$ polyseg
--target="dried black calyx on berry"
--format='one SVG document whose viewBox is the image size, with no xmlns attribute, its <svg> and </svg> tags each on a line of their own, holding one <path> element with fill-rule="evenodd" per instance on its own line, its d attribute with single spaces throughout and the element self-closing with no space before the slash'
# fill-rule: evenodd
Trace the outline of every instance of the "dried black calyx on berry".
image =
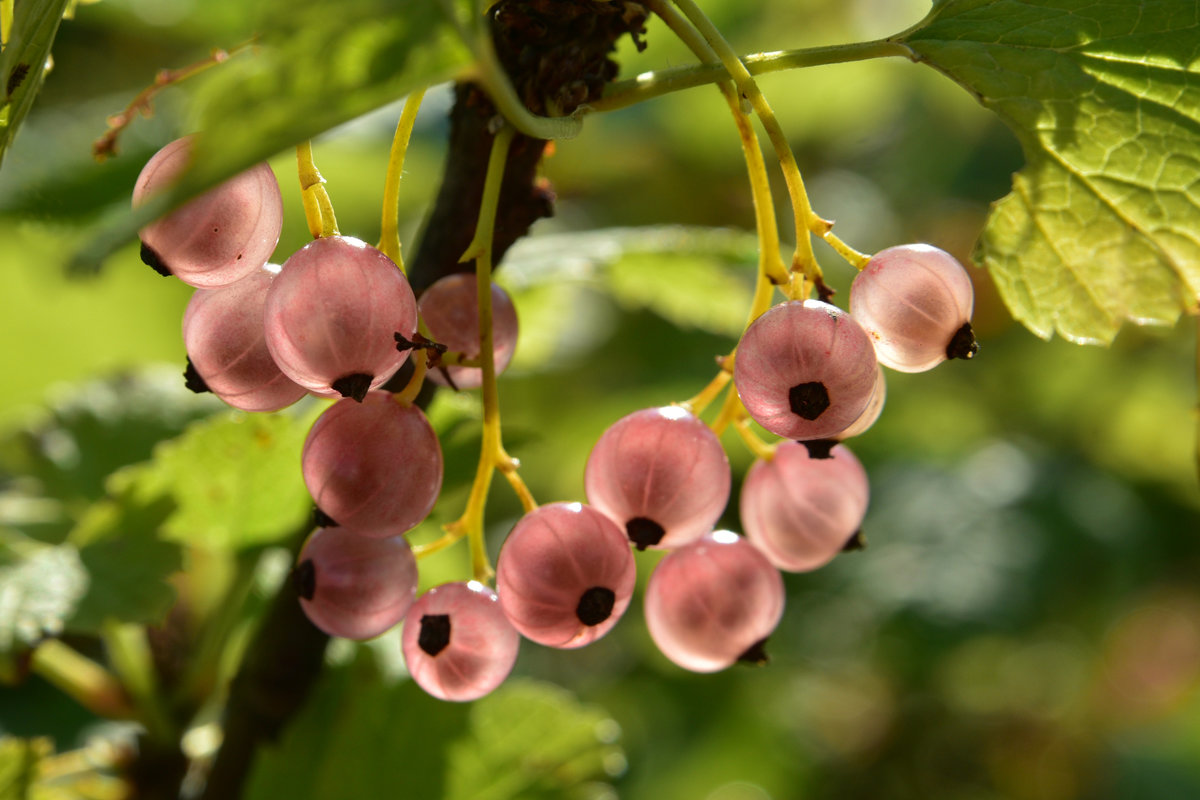
<svg viewBox="0 0 1200 800">
<path fill-rule="evenodd" d="M 629 520 L 625 525 L 628 537 L 633 544 L 641 551 L 660 542 L 665 534 L 665 530 L 662 526 L 650 519 L 641 517 L 636 517 Z"/>
<path fill-rule="evenodd" d="M 448 614 L 427 615 L 421 616 L 418 638 L 418 644 L 421 649 L 430 656 L 435 657 L 449 645 L 451 634 L 451 620 Z"/>
<path fill-rule="evenodd" d="M 826 388 L 823 383 L 814 381 L 795 385 L 788 392 L 790 409 L 796 414 L 806 420 L 816 420 L 830 406 L 830 399 Z"/>
<path fill-rule="evenodd" d="M 765 647 L 768 638 L 765 638 L 753 644 L 737 658 L 737 662 L 759 665 L 766 664 L 769 660 Z"/>
<path fill-rule="evenodd" d="M 805 440 L 798 442 L 807 448 L 809 457 L 813 459 L 828 459 L 832 458 L 832 448 L 841 442 L 835 439 L 817 439 L 815 440 Z"/>
<path fill-rule="evenodd" d="M 867 545 L 867 541 L 861 529 L 855 532 L 847 541 L 842 548 L 842 552 L 851 552 L 865 549 Z"/>
<path fill-rule="evenodd" d="M 170 269 L 156 252 L 148 245 L 144 242 L 141 243 L 140 254 L 141 260 L 161 276 L 169 277 L 173 274 Z"/>
<path fill-rule="evenodd" d="M 330 384 L 331 388 L 338 392 L 343 398 L 351 398 L 357 402 L 361 403 L 369 390 L 374 376 L 363 373 L 355 373 L 337 379 Z"/>
<path fill-rule="evenodd" d="M 948 359 L 972 359 L 978 351 L 979 347 L 973 332 L 970 322 L 966 322 L 952 337 L 946 348 L 946 355 Z"/>
<path fill-rule="evenodd" d="M 196 394 L 211 392 L 210 388 L 197 370 L 188 356 L 185 371 L 182 373 L 185 380 L 185 387 Z"/>
<path fill-rule="evenodd" d="M 607 620 L 611 615 L 615 600 L 615 593 L 609 588 L 597 586 L 588 589 L 582 594 L 576 609 L 577 618 L 586 626 L 594 626 Z"/>
<path fill-rule="evenodd" d="M 409 350 L 422 349 L 433 351 L 439 356 L 447 352 L 448 348 L 446 345 L 427 338 L 417 331 L 411 340 L 405 337 L 400 332 L 396 332 L 392 335 L 396 343 L 396 349 L 400 352 L 404 352 Z"/>
<path fill-rule="evenodd" d="M 316 586 L 316 572 L 315 567 L 311 559 L 305 559 L 293 569 L 291 576 L 293 584 L 299 597 L 306 600 L 312 600 L 315 594 Z"/>
<path fill-rule="evenodd" d="M 339 523 L 318 507 L 314 506 L 311 517 L 314 526 L 319 528 L 332 527 L 338 527 Z"/>
</svg>

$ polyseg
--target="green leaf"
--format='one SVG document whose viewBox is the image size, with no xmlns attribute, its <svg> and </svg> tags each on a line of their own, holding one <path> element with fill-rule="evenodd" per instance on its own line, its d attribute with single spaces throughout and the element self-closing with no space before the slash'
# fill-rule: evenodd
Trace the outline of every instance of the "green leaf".
<svg viewBox="0 0 1200 800">
<path fill-rule="evenodd" d="M 469 734 L 451 747 L 446 797 L 456 800 L 500 800 L 538 797 L 557 798 L 624 765 L 622 753 L 615 743 L 620 729 L 603 709 L 583 706 L 570 692 L 550 684 L 513 680 L 472 706 Z"/>
<path fill-rule="evenodd" d="M 51 509 L 47 523 L 36 527 L 4 519 L 4 512 L 0 509 L 0 521 L 19 527 L 23 532 L 47 541 L 60 542 L 91 504 L 104 497 L 107 477 L 117 469 L 149 458 L 156 443 L 180 434 L 189 423 L 223 406 L 209 397 L 195 395 L 185 389 L 179 372 L 157 373 L 146 372 L 81 383 L 62 390 L 40 419 L 0 437 L 0 475 L 20 476 L 18 495 L 23 499 L 36 498 Z"/>
<path fill-rule="evenodd" d="M 150 463 L 133 466 L 113 476 L 112 487 L 118 490 L 129 487 L 142 498 L 170 497 L 177 506 L 164 525 L 165 539 L 212 548 L 247 548 L 282 540 L 302 526 L 311 512 L 311 502 L 300 473 L 300 453 L 313 417 L 288 414 L 250 414 L 231 412 L 192 424 L 181 437 L 159 444 Z"/>
<path fill-rule="evenodd" d="M 172 192 L 132 213 L 125 209 L 115 209 L 88 246 L 77 254 L 72 268 L 93 272 L 112 251 L 134 238 L 138 229 L 166 210 L 262 160 L 376 108 L 403 97 L 415 88 L 445 81 L 472 58 L 440 1 L 414 0 L 398 6 L 389 0 L 344 0 L 332 11 L 328 1 L 270 2 L 259 24 L 260 38 L 250 52 L 234 57 L 208 73 L 192 100 L 191 128 L 202 132 L 196 147 L 194 167 Z"/>
<path fill-rule="evenodd" d="M 364 675 L 360 663 L 353 668 L 327 670 L 313 695 L 285 732 L 278 745 L 261 750 L 245 793 L 248 800 L 355 800 L 390 797 L 423 798 L 445 798 L 446 743 L 458 737 L 466 725 L 466 706 L 441 702 L 424 693 L 410 681 L 387 686 L 374 675 Z"/>
<path fill-rule="evenodd" d="M 975 255 L 991 272 L 1013 315 L 1041 337 L 1058 333 L 1075 342 L 1108 343 L 1124 322 L 1170 324 L 1182 310 L 1195 311 L 1200 289 L 1200 157 L 1196 145 L 1200 122 L 1200 5 L 1196 0 L 1147 0 L 1137 3 L 1089 0 L 943 0 L 921 25 L 899 37 L 923 60 L 958 81 L 1014 130 L 1026 154 L 1026 167 L 1014 178 L 1013 191 L 994 206 Z"/>
<path fill-rule="evenodd" d="M 2 92 L 0 106 L 0 164 L 17 131 L 30 109 L 43 84 L 52 45 L 62 19 L 67 0 L 23 0 L 15 5 L 12 35 L 0 56 L 0 88 Z"/>
<path fill-rule="evenodd" d="M 150 623 L 161 622 L 176 597 L 166 578 L 182 568 L 181 550 L 177 544 L 160 541 L 156 534 L 170 511 L 170 502 L 161 498 L 145 504 L 127 495 L 117 499 L 106 499 L 94 505 L 64 545 L 50 545 L 35 541 L 16 532 L 0 530 L 0 650 L 9 650 L 16 643 L 31 645 L 44 635 L 98 633 L 106 621 Z"/>
<path fill-rule="evenodd" d="M 534 309 L 540 326 L 535 337 L 525 337 L 517 356 L 522 367 L 554 359 L 556 349 L 570 344 L 571 337 L 592 337 L 602 325 L 580 325 L 581 315 L 588 312 L 576 298 L 565 302 L 563 285 L 569 282 L 584 283 L 603 289 L 628 309 L 647 309 L 682 328 L 695 328 L 736 338 L 745 326 L 744 309 L 750 305 L 758 244 L 755 235 L 740 230 L 673 226 L 649 226 L 637 228 L 617 228 L 534 237 L 518 241 L 506 256 L 500 275 L 502 283 L 514 292 L 537 295 L 549 287 L 551 298 Z M 526 308 L 521 305 L 524 328 Z"/>
</svg>

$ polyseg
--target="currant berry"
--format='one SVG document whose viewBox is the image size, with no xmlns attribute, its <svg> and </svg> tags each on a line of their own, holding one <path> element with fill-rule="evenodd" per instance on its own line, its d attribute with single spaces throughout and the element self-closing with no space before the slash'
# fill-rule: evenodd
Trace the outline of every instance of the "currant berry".
<svg viewBox="0 0 1200 800">
<path fill-rule="evenodd" d="M 314 625 L 332 636 L 362 640 L 377 636 L 400 622 L 414 603 L 418 578 L 416 559 L 403 536 L 374 539 L 356 535 L 348 529 L 319 528 L 311 534 L 302 549 L 293 576 L 300 598 L 301 607 Z"/>
<path fill-rule="evenodd" d="M 860 462 L 845 445 L 834 446 L 828 458 L 813 458 L 803 444 L 783 441 L 777 448 L 772 461 L 757 460 L 747 473 L 741 492 L 740 514 L 747 539 L 759 548 L 777 568 L 794 572 L 815 570 L 832 560 L 858 531 L 867 510 L 869 491 L 867 475 Z"/>
<path fill-rule="evenodd" d="M 306 390 L 286 377 L 275 364 L 266 345 L 262 322 L 265 297 L 279 266 L 269 264 L 228 286 L 209 289 L 197 289 L 189 302 L 183 318 L 182 334 L 189 361 L 190 381 L 200 380 L 206 388 L 229 405 L 245 411 L 275 411 L 292 404 L 306 394 Z"/>
<path fill-rule="evenodd" d="M 428 693 L 442 700 L 470 701 L 488 694 L 505 680 L 514 666 L 519 646 L 519 636 L 504 614 L 496 593 L 477 581 L 465 583 L 448 583 L 431 589 L 419 598 L 409 611 L 402 633 L 402 649 L 407 667 L 415 682 Z"/>
<path fill-rule="evenodd" d="M 876 253 L 853 281 L 850 296 L 850 311 L 872 337 L 879 361 L 890 368 L 905 372 L 923 372 L 948 358 L 972 358 L 979 349 L 969 322 L 973 309 L 973 289 L 970 279 L 962 265 L 949 253 L 926 244 L 909 244 L 889 248 Z"/>
<path fill-rule="evenodd" d="M 319 510 L 336 523 L 365 536 L 382 537 L 396 535 L 414 527 L 429 514 L 441 489 L 444 462 L 437 436 L 420 408 L 399 403 L 388 392 L 369 392 L 361 403 L 346 398 L 332 405 L 316 420 L 305 441 L 301 459 L 304 481 Z"/>
<path fill-rule="evenodd" d="M 585 490 L 589 503 L 616 521 L 639 549 L 677 547 L 712 530 L 726 505 L 730 493 L 731 477 L 728 459 L 718 439 L 700 419 L 678 406 L 643 409 L 619 419 L 602 434 L 589 456 L 585 472 Z"/>
<path fill-rule="evenodd" d="M 553 503 L 528 512 L 511 531 L 500 551 L 496 572 L 497 589 L 504 612 L 515 628 L 525 637 L 540 644 L 560 648 L 579 648 L 605 635 L 625 612 L 632 596 L 636 575 L 635 563 L 624 534 L 611 519 L 591 507 L 577 503 Z"/>
<path fill-rule="evenodd" d="M 277 181 L 269 165 L 261 163 L 219 185 L 140 230 L 143 260 L 163 275 L 173 274 L 187 284 L 200 288 L 228 285 L 252 273 L 266 264 L 277 245 L 282 227 L 282 199 Z M 135 208 L 176 182 L 189 166 L 193 148 L 193 137 L 183 137 L 164 146 L 144 166 L 135 184 L 132 203 Z"/>
<path fill-rule="evenodd" d="M 331 236 L 313 240 L 290 257 L 274 281 L 266 301 L 264 322 L 267 344 L 280 369 L 294 381 L 319 395 L 350 397 L 360 401 L 367 391 L 381 386 L 400 366 L 409 352 L 396 350 L 395 332 L 411 340 L 417 328 L 416 300 L 406 278 L 391 260 L 380 251 L 353 237 Z"/>
<path fill-rule="evenodd" d="M 457 273 L 439 279 L 422 294 L 418 302 L 418 310 L 432 339 L 446 346 L 449 351 L 462 353 L 466 358 L 478 358 L 480 354 L 479 343 L 478 298 L 476 276 L 472 273 Z M 491 284 L 491 293 L 494 365 L 497 376 L 506 369 L 515 351 L 518 335 L 518 322 L 515 308 L 507 292 L 497 285 Z M 445 368 L 453 385 L 459 388 L 474 388 L 482 385 L 482 368 L 453 365 Z M 441 370 L 436 369 L 429 372 L 429 379 L 441 385 L 449 385 Z"/>
<path fill-rule="evenodd" d="M 876 358 L 869 336 L 851 316 L 829 303 L 811 300 L 785 302 L 770 309 L 748 326 L 736 351 L 733 377 L 739 396 L 752 418 L 770 432 L 791 440 L 831 438 L 854 422 L 861 415 L 870 400 L 877 376 Z"/>
<path fill-rule="evenodd" d="M 648 582 L 645 597 L 645 616 L 652 639 L 666 657 L 683 668 L 697 672 L 716 672 L 740 661 L 765 662 L 764 642 L 781 620 L 784 604 L 784 586 L 779 572 L 753 544 L 729 531 L 715 531 L 670 553 L 658 563 Z"/>
</svg>

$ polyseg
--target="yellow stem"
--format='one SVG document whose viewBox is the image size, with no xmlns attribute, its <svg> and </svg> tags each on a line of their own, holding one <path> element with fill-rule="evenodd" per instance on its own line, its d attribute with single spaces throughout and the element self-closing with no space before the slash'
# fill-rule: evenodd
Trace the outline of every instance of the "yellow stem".
<svg viewBox="0 0 1200 800">
<path fill-rule="evenodd" d="M 14 18 L 14 0 L 0 0 L 0 50 L 7 46 L 11 35 L 11 30 Z"/>
<path fill-rule="evenodd" d="M 31 670 L 97 715 L 112 719 L 138 719 L 138 714 L 124 688 L 115 676 L 103 667 L 57 639 L 47 639 L 40 643 L 32 653 L 30 664 Z"/>
<path fill-rule="evenodd" d="M 317 168 L 313 159 L 311 142 L 307 140 L 297 145 L 298 175 L 302 193 L 302 200 L 309 231 L 315 239 L 340 234 L 331 201 L 324 186 L 325 180 Z"/>
<path fill-rule="evenodd" d="M 379 249 L 398 265 L 401 271 L 405 271 L 398 228 L 399 187 L 408 146 L 419 108 L 423 99 L 425 88 L 412 91 L 406 100 L 398 122 L 390 151 L 385 182 Z"/>
<path fill-rule="evenodd" d="M 411 405 L 415 400 L 421 389 L 428 370 L 428 363 L 429 359 L 428 350 L 421 348 L 410 355 L 414 365 L 414 371 L 405 387 L 399 392 L 392 396 L 395 400 L 405 406 Z"/>
<path fill-rule="evenodd" d="M 733 418 L 734 427 L 739 436 L 754 456 L 765 461 L 771 461 L 774 457 L 777 445 L 764 443 L 750 426 L 749 420 L 739 414 Z"/>
<path fill-rule="evenodd" d="M 722 359 L 722 368 L 704 389 L 692 398 L 677 404 L 696 416 L 701 414 L 730 382 L 732 375 L 724 366 L 724 359 Z"/>
</svg>

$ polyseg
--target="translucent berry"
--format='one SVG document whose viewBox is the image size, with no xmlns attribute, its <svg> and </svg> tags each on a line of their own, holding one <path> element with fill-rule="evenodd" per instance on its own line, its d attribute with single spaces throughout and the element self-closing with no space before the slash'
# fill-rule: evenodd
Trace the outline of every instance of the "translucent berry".
<svg viewBox="0 0 1200 800">
<path fill-rule="evenodd" d="M 313 240 L 290 257 L 274 281 L 266 301 L 264 324 L 268 348 L 282 371 L 299 384 L 320 395 L 362 398 L 367 391 L 381 386 L 407 358 L 409 352 L 396 349 L 395 332 L 411 340 L 417 328 L 416 301 L 406 278 L 392 261 L 380 251 L 353 237 L 331 236 Z"/>
<path fill-rule="evenodd" d="M 319 528 L 311 535 L 302 549 L 293 575 L 302 608 L 313 624 L 330 635 L 359 640 L 373 638 L 400 622 L 414 603 L 418 578 L 418 570 L 415 558 L 407 542 L 400 536 L 374 539 L 356 535 L 345 528 Z"/>
<path fill-rule="evenodd" d="M 871 397 L 877 374 L 876 357 L 869 337 L 853 318 L 833 305 L 816 300 L 785 302 L 768 310 L 748 327 L 737 348 L 733 379 L 740 397 L 751 417 L 770 432 L 788 439 L 829 439 L 853 423 L 863 412 Z"/>
<path fill-rule="evenodd" d="M 665 656 L 683 668 L 697 672 L 715 672 L 740 661 L 761 662 L 766 658 L 763 645 L 781 618 L 784 605 L 784 588 L 781 576 L 762 553 L 749 542 L 729 531 L 715 531 L 670 553 L 658 563 L 648 582 L 645 597 L 645 616 L 652 639 Z"/>
<path fill-rule="evenodd" d="M 140 230 L 143 260 L 162 274 L 173 274 L 185 283 L 200 288 L 228 285 L 258 270 L 269 260 L 278 242 L 282 226 L 282 201 L 279 186 L 272 170 L 266 163 L 261 163 L 221 184 Z M 193 137 L 183 137 L 165 146 L 150 159 L 142 170 L 135 185 L 132 204 L 136 209 L 151 196 L 174 185 L 189 166 L 193 147 Z"/>
<path fill-rule="evenodd" d="M 615 520 L 639 549 L 677 547 L 712 530 L 726 505 L 730 493 L 731 477 L 728 459 L 717 437 L 700 419 L 678 406 L 643 409 L 619 419 L 602 434 L 589 456 L 584 476 L 588 502 Z"/>
<path fill-rule="evenodd" d="M 182 328 L 184 344 L 192 367 L 207 388 L 229 405 L 245 411 L 274 411 L 292 404 L 306 394 L 306 390 L 286 377 L 275 364 L 266 345 L 263 329 L 263 307 L 270 284 L 279 267 L 269 264 L 236 282 L 223 287 L 195 290 L 185 312 Z"/>
<path fill-rule="evenodd" d="M 409 611 L 402 634 L 402 649 L 406 664 L 414 680 L 423 690 L 440 699 L 451 701 L 469 701 L 484 696 L 499 686 L 511 672 L 517 656 L 520 637 L 503 613 L 496 593 L 479 582 L 449 583 L 431 589 L 419 598 Z"/>
<path fill-rule="evenodd" d="M 887 394 L 886 377 L 881 364 L 877 369 L 875 387 L 867 406 L 857 419 L 847 428 L 839 432 L 835 438 L 839 440 L 845 440 L 860 435 L 872 427 L 881 415 L 886 401 Z"/>
<path fill-rule="evenodd" d="M 478 358 L 480 354 L 476 276 L 472 273 L 457 273 L 439 279 L 422 294 L 418 302 L 418 309 L 432 339 L 447 346 L 449 351 L 462 353 L 467 358 Z M 492 283 L 491 300 L 493 319 L 493 350 L 496 375 L 502 373 L 507 367 L 515 351 L 518 334 L 518 322 L 515 308 L 506 291 Z M 457 388 L 474 388 L 482 385 L 482 370 L 476 367 L 450 366 L 445 369 Z M 448 385 L 440 369 L 429 372 L 429 378 L 440 385 Z"/>
<path fill-rule="evenodd" d="M 879 361 L 887 367 L 904 372 L 923 372 L 948 358 L 972 358 L 978 348 L 969 322 L 973 309 L 973 287 L 965 270 L 955 258 L 941 249 L 924 244 L 909 244 L 885 249 L 874 255 L 852 283 L 850 298 L 850 311 L 873 339 Z"/>
<path fill-rule="evenodd" d="M 616 623 L 630 603 L 636 576 L 635 563 L 625 536 L 613 521 L 595 509 L 579 503 L 553 503 L 527 513 L 512 530 L 500 550 L 496 573 L 497 589 L 505 614 L 523 636 L 544 645 L 562 648 L 579 648 L 605 635 Z"/>
<path fill-rule="evenodd" d="M 857 533 L 867 510 L 869 491 L 867 475 L 859 461 L 845 445 L 834 446 L 827 458 L 813 458 L 802 444 L 785 441 L 778 446 L 772 461 L 757 460 L 748 471 L 741 492 L 740 512 L 746 538 L 759 548 L 777 568 L 794 572 L 813 570 L 831 561 Z"/>
<path fill-rule="evenodd" d="M 361 403 L 346 398 L 332 405 L 317 420 L 308 434 L 302 453 L 302 469 L 306 486 L 321 512 L 336 523 L 366 536 L 381 537 L 396 535 L 414 527 L 426 517 L 434 505 L 441 488 L 443 469 L 442 453 L 435 433 L 421 409 L 400 404 L 387 392 L 369 392 Z"/>
</svg>

